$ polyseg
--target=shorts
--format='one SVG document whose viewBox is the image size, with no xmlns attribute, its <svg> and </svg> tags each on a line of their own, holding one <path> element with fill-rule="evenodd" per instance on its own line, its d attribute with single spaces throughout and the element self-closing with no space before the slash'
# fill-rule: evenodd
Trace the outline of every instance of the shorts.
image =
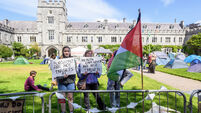
<svg viewBox="0 0 201 113">
<path fill-rule="evenodd" d="M 59 84 L 58 82 L 58 90 L 75 90 L 75 83 L 65 84 Z"/>
</svg>

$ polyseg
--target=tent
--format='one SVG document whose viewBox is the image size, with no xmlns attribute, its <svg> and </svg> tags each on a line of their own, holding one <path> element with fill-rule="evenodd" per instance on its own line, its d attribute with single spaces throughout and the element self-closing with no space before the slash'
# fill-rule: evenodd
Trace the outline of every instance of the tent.
<svg viewBox="0 0 201 113">
<path fill-rule="evenodd" d="M 95 49 L 94 53 L 112 53 L 112 51 L 108 49 L 106 49 L 102 47 L 101 47 L 97 49 Z"/>
<path fill-rule="evenodd" d="M 163 67 L 166 68 L 176 69 L 179 68 L 188 68 L 188 66 L 184 61 L 177 59 L 172 59 Z"/>
<path fill-rule="evenodd" d="M 45 58 L 40 64 L 48 64 L 49 58 Z"/>
<path fill-rule="evenodd" d="M 168 55 L 170 59 L 175 59 L 175 53 L 169 53 Z"/>
<path fill-rule="evenodd" d="M 14 64 L 29 64 L 28 60 L 23 57 L 18 57 L 14 62 Z"/>
<path fill-rule="evenodd" d="M 78 47 L 71 49 L 71 55 L 74 56 L 83 56 L 85 52 L 87 49 L 79 46 Z"/>
<path fill-rule="evenodd" d="M 192 62 L 194 59 L 200 59 L 201 61 L 201 56 L 193 55 L 189 55 L 191 56 L 186 57 L 184 61 L 188 63 Z"/>
<path fill-rule="evenodd" d="M 187 71 L 190 72 L 194 72 L 201 73 L 201 60 L 197 59 L 196 59 L 191 62 L 189 67 Z"/>
<path fill-rule="evenodd" d="M 155 51 L 151 53 L 154 53 L 156 56 L 156 64 L 159 65 L 165 65 L 169 62 L 170 58 L 168 57 L 166 53 L 159 51 Z"/>
<path fill-rule="evenodd" d="M 185 57 L 186 58 L 184 53 L 180 53 L 182 52 L 178 53 L 177 52 L 176 59 L 179 59 L 184 61 Z"/>
</svg>

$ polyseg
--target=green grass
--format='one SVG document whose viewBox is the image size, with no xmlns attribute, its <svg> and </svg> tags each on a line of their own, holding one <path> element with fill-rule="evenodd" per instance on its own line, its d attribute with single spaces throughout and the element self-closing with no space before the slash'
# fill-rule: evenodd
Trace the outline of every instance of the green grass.
<svg viewBox="0 0 201 113">
<path fill-rule="evenodd" d="M 48 67 L 48 65 L 44 65 L 36 64 L 42 62 L 38 60 L 34 61 L 33 59 L 34 64 L 22 65 L 15 65 L 11 63 L 0 63 L 0 93 L 7 93 L 24 92 L 24 83 L 26 79 L 29 75 L 30 70 L 36 70 L 38 73 L 35 79 L 35 84 L 40 84 L 42 85 L 47 84 L 48 87 L 50 87 L 51 79 L 51 72 Z M 137 102 L 141 100 L 142 100 L 142 94 L 140 93 L 122 93 L 121 96 L 121 106 L 124 107 L 130 103 L 131 102 Z M 141 88 L 141 79 L 140 74 L 133 72 L 134 73 L 134 77 L 133 77 L 124 85 L 123 89 L 126 90 L 140 90 Z M 175 90 L 176 89 L 161 83 L 144 76 L 144 89 L 147 90 L 156 90 L 160 89 L 161 86 L 164 86 L 169 89 Z M 104 75 L 99 78 L 99 81 L 100 85 L 99 89 L 102 90 L 106 90 L 107 86 L 107 77 L 108 76 Z M 174 105 L 175 100 L 174 95 L 175 97 L 175 93 L 168 93 L 168 98 L 169 102 L 168 107 L 175 109 L 175 103 Z M 41 111 L 41 101 L 39 97 L 35 97 L 35 107 L 36 113 L 42 112 Z M 161 93 L 160 97 L 162 106 L 167 106 L 167 93 Z M 57 100 L 55 94 L 52 99 L 52 113 L 53 113 L 57 112 Z M 81 100 L 83 104 L 83 94 L 79 94 L 77 93 L 75 94 L 74 95 L 74 102 L 79 104 Z M 182 97 L 177 95 L 177 102 L 178 110 L 182 112 L 183 102 Z M 27 106 L 26 108 L 28 113 L 32 111 L 32 106 L 33 106 L 31 97 L 27 97 L 28 101 L 26 102 Z M 102 93 L 100 94 L 103 100 L 105 100 L 106 105 L 109 106 L 109 94 L 104 94 Z M 91 106 L 93 107 L 97 107 L 97 105 L 94 97 L 90 93 L 90 98 Z M 145 102 L 145 111 L 148 111 L 151 107 L 151 101 L 147 100 Z M 48 99 L 51 92 L 44 92 L 47 93 L 44 97 L 45 99 L 45 104 L 48 104 Z M 159 93 L 156 93 L 156 96 L 154 100 L 158 105 L 159 103 Z M 197 100 L 195 97 L 193 101 L 194 105 L 194 109 L 197 109 Z M 139 104 L 136 109 L 137 112 L 141 112 L 141 108 L 142 108 L 141 104 Z M 129 113 L 132 113 L 136 110 L 130 109 L 129 108 Z M 81 111 L 76 109 L 75 113 L 79 113 Z M 187 100 L 188 101 L 190 96 L 186 94 Z M 126 109 L 122 109 L 121 112 L 126 112 Z M 53 91 L 57 90 L 56 86 Z M 48 110 L 46 108 L 46 113 L 47 113 Z M 145 93 L 146 97 L 147 93 Z M 127 101 L 127 97 L 128 95 L 128 99 Z M 78 81 L 78 79 L 75 80 Z"/>
<path fill-rule="evenodd" d="M 156 66 L 156 71 L 158 71 L 170 74 L 183 77 L 192 79 L 196 80 L 201 81 L 201 73 L 197 73 L 187 72 L 187 68 L 178 69 L 174 69 L 164 68 L 164 66 L 163 66 L 159 65 L 161 66 Z"/>
</svg>

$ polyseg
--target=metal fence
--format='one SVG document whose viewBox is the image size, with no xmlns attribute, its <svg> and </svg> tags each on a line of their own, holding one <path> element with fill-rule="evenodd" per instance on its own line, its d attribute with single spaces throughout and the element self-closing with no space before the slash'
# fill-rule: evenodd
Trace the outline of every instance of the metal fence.
<svg viewBox="0 0 201 113">
<path fill-rule="evenodd" d="M 188 106 L 190 110 L 190 113 L 197 112 L 197 113 L 201 112 L 201 89 L 197 90 L 194 90 L 191 94 L 189 101 L 189 106 Z M 194 102 L 198 104 L 193 104 L 193 97 L 197 97 L 197 100 L 198 101 Z M 196 109 L 192 109 L 194 108 L 198 108 Z M 194 106 L 195 107 L 193 107 L 193 106 Z M 193 112 L 193 110 L 194 110 L 194 111 Z"/>
<path fill-rule="evenodd" d="M 117 109 L 116 112 L 128 113 L 133 112 L 137 113 L 138 112 L 154 113 L 157 112 L 179 112 L 186 113 L 186 97 L 182 92 L 175 90 L 77 90 L 73 91 L 61 91 L 53 92 L 49 97 L 49 113 L 60 113 L 60 109 L 57 98 L 56 96 L 53 96 L 57 93 L 73 93 L 74 101 L 73 103 L 76 105 L 79 105 L 78 109 L 74 109 L 74 113 L 79 112 L 79 113 L 86 112 L 85 110 L 86 110 L 83 106 L 84 101 L 83 100 L 83 93 L 98 93 L 100 94 L 103 101 L 106 105 L 107 109 L 99 112 L 107 112 L 111 110 L 110 102 L 109 101 L 110 97 L 109 94 L 114 93 L 120 93 L 120 105 Z M 97 106 L 96 102 L 94 100 L 96 99 L 91 100 L 92 108 L 96 108 Z M 57 106 L 52 106 L 52 103 L 57 103 Z M 93 98 L 91 96 L 91 95 L 89 97 Z"/>
<path fill-rule="evenodd" d="M 34 103 L 36 102 L 34 101 L 38 98 L 35 99 L 36 96 L 39 96 L 41 100 L 41 105 L 39 104 L 40 106 L 42 107 L 38 109 L 42 112 L 40 113 L 44 113 L 44 100 L 43 96 L 40 96 L 40 93 L 34 92 L 22 92 L 18 93 L 12 93 L 4 94 L 0 94 L 0 101 L 11 101 L 12 105 L 11 106 L 13 107 L 18 105 L 18 104 L 20 105 L 22 104 L 20 103 L 19 102 L 17 103 L 17 101 L 22 100 L 23 100 L 23 105 L 22 105 L 23 113 L 29 113 L 31 112 L 30 109 L 28 111 L 27 107 L 28 109 L 31 106 L 33 110 L 31 111 L 34 113 L 36 113 L 35 109 L 36 108 L 34 107 L 39 105 Z M 0 107 L 4 106 L 2 102 L 0 106 L 2 106 Z M 7 108 L 9 104 L 8 102 L 7 106 Z M 13 113 L 12 110 L 11 113 Z M 14 106 L 13 105 L 14 102 Z M 19 113 L 21 113 L 20 111 Z"/>
</svg>

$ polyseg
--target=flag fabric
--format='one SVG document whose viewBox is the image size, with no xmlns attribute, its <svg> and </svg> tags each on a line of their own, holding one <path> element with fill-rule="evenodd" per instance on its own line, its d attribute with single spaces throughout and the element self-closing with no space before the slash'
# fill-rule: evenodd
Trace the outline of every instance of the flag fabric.
<svg viewBox="0 0 201 113">
<path fill-rule="evenodd" d="M 134 28 L 130 30 L 124 39 L 116 54 L 116 55 L 113 60 L 108 72 L 108 78 L 115 81 L 119 81 L 121 75 L 118 74 L 118 72 L 123 70 L 126 69 L 138 66 L 142 64 L 142 48 L 141 31 L 141 13 L 139 12 L 138 20 L 137 23 Z"/>
</svg>

